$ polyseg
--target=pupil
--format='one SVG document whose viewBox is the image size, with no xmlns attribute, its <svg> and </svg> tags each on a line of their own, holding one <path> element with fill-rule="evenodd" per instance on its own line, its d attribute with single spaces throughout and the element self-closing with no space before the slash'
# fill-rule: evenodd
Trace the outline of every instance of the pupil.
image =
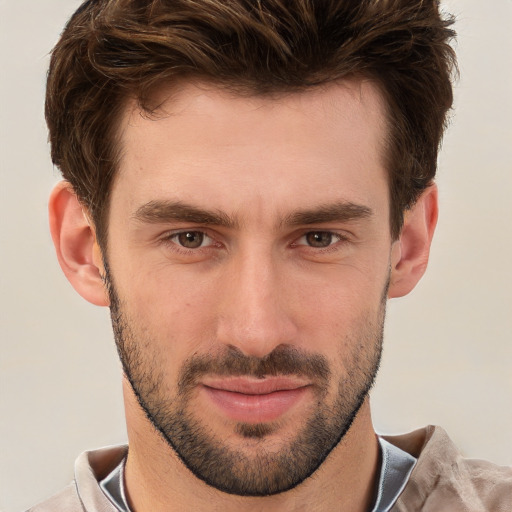
<svg viewBox="0 0 512 512">
<path fill-rule="evenodd" d="M 309 245 L 313 247 L 327 247 L 331 244 L 332 240 L 332 234 L 328 232 L 312 232 L 307 234 L 306 238 Z"/>
<path fill-rule="evenodd" d="M 188 248 L 197 248 L 201 246 L 204 239 L 203 233 L 199 232 L 185 232 L 179 234 L 178 239 L 181 246 Z"/>
</svg>

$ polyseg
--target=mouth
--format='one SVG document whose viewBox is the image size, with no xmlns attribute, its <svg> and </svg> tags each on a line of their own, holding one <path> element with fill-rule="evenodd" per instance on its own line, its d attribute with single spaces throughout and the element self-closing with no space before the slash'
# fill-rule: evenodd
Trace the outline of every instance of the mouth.
<svg viewBox="0 0 512 512">
<path fill-rule="evenodd" d="M 302 379 L 293 377 L 270 377 L 262 379 L 243 377 L 217 379 L 213 378 L 203 380 L 201 388 L 208 400 L 226 417 L 237 422 L 252 423 L 262 423 L 274 421 L 280 418 L 308 394 L 311 387 L 311 383 Z"/>
</svg>

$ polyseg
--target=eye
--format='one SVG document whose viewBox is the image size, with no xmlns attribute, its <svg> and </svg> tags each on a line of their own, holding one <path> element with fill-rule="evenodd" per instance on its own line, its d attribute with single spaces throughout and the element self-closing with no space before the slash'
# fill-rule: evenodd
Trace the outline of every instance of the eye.
<svg viewBox="0 0 512 512">
<path fill-rule="evenodd" d="M 300 237 L 296 243 L 296 245 L 306 245 L 315 248 L 326 248 L 338 242 L 344 238 L 340 235 L 332 232 L 326 231 L 312 231 L 307 233 Z"/>
<path fill-rule="evenodd" d="M 176 233 L 169 237 L 169 240 L 184 248 L 189 249 L 195 249 L 213 244 L 213 240 L 203 232 L 199 231 L 184 231 L 182 232 Z"/>
</svg>

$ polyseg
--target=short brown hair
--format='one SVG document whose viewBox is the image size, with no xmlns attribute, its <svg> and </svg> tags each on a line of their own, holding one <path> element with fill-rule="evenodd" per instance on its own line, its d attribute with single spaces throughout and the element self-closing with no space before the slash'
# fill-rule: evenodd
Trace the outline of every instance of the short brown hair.
<svg viewBox="0 0 512 512">
<path fill-rule="evenodd" d="M 93 218 L 101 245 L 106 241 L 106 219 L 110 191 L 118 163 L 117 121 L 129 97 L 136 97 L 144 109 L 155 86 L 189 78 L 209 81 L 235 90 L 253 94 L 300 90 L 348 77 L 360 76 L 376 81 L 386 100 L 389 130 L 386 136 L 386 165 L 389 173 L 392 235 L 398 237 L 403 221 L 403 214 L 433 180 L 437 166 L 437 155 L 452 100 L 451 76 L 457 64 L 449 42 L 454 36 L 451 17 L 442 17 L 437 0 L 88 0 L 82 4 L 69 21 L 53 51 L 48 77 L 45 112 L 50 134 L 52 158 Z"/>
</svg>

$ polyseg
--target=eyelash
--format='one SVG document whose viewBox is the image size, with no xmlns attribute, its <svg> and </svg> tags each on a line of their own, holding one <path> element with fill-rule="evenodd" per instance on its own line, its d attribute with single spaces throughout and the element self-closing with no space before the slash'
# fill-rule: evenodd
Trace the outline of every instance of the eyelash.
<svg viewBox="0 0 512 512">
<path fill-rule="evenodd" d="M 218 242 L 204 230 L 198 229 L 191 229 L 187 230 L 182 230 L 175 232 L 169 233 L 163 236 L 159 241 L 165 245 L 171 246 L 173 250 L 177 251 L 186 255 L 188 254 L 201 252 L 208 249 L 212 247 L 221 247 L 221 244 Z M 181 245 L 175 240 L 178 237 L 183 234 L 187 234 L 188 233 L 194 233 L 201 234 L 205 237 L 209 238 L 213 243 L 203 246 L 202 245 L 196 248 L 188 248 Z"/>
<path fill-rule="evenodd" d="M 293 247 L 303 246 L 314 251 L 323 253 L 328 252 L 339 249 L 339 244 L 347 243 L 349 239 L 346 235 L 332 231 L 326 230 L 312 230 L 304 233 L 294 242 L 290 245 Z M 324 247 L 317 247 L 307 244 L 299 244 L 298 241 L 302 239 L 307 237 L 312 234 L 319 235 L 329 235 L 332 239 L 330 244 Z"/>
<path fill-rule="evenodd" d="M 172 249 L 186 255 L 188 254 L 201 252 L 212 248 L 218 248 L 223 247 L 221 243 L 215 240 L 206 230 L 196 229 L 191 229 L 187 230 L 181 230 L 176 232 L 168 233 L 160 239 L 161 243 L 172 247 Z M 339 249 L 339 244 L 343 245 L 349 241 L 349 237 L 347 235 L 328 230 L 312 230 L 304 232 L 299 236 L 294 238 L 294 241 L 288 246 L 292 248 L 303 247 L 307 250 L 311 250 L 317 253 L 324 253 L 334 251 Z M 205 246 L 200 246 L 196 248 L 187 248 L 177 242 L 175 238 L 187 233 L 196 233 L 208 238 L 213 242 Z M 325 247 L 316 247 L 303 243 L 298 242 L 312 234 L 320 235 L 325 234 L 332 236 L 332 243 Z"/>
</svg>

